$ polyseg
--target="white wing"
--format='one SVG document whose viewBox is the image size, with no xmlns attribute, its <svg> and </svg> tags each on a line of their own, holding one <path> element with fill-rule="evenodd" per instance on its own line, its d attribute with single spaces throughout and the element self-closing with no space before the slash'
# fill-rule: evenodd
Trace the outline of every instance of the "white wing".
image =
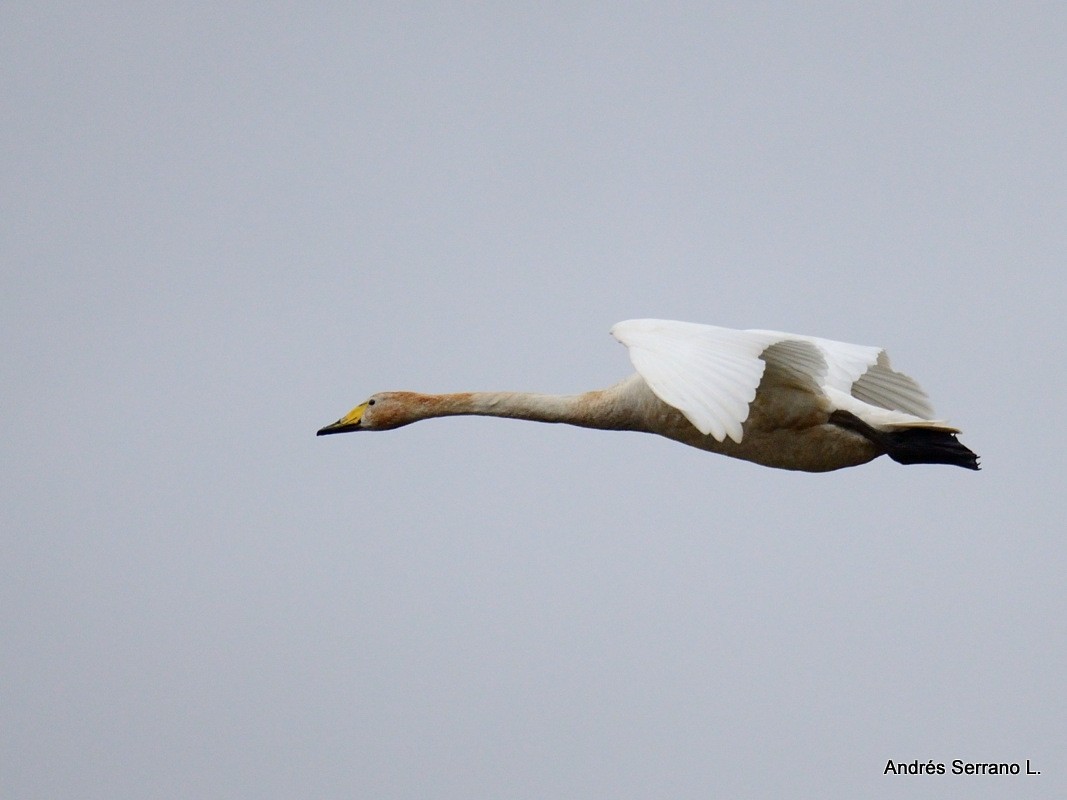
<svg viewBox="0 0 1067 800">
<path fill-rule="evenodd" d="M 852 395 L 865 402 L 891 410 L 897 410 L 926 419 L 931 419 L 936 415 L 925 392 L 915 380 L 904 374 L 891 370 L 888 357 L 885 351 L 881 351 L 877 361 L 852 387 Z"/>
<path fill-rule="evenodd" d="M 826 386 L 842 391 L 863 402 L 885 410 L 898 411 L 923 419 L 932 419 L 934 412 L 927 396 L 917 382 L 908 376 L 891 369 L 888 355 L 881 348 L 849 344 L 836 341 L 811 337 L 798 337 L 808 339 L 818 346 L 828 361 L 830 368 Z"/>
<path fill-rule="evenodd" d="M 658 398 L 680 411 L 701 432 L 723 442 L 727 436 L 740 444 L 751 403 L 768 364 L 813 395 L 825 395 L 835 407 L 851 411 L 874 424 L 890 425 L 933 418 L 933 411 L 923 390 L 913 379 L 891 369 L 887 355 L 879 348 L 769 330 L 736 330 L 685 322 L 645 319 L 624 321 L 612 327 L 612 335 L 627 347 L 633 365 Z"/>
<path fill-rule="evenodd" d="M 869 421 L 895 420 L 901 422 L 916 420 L 932 420 L 935 415 L 926 393 L 914 379 L 891 368 L 887 353 L 878 347 L 853 344 L 810 336 L 771 331 L 758 331 L 758 333 L 780 337 L 784 341 L 801 341 L 810 343 L 818 348 L 826 363 L 826 371 L 821 375 L 813 374 L 820 388 L 838 408 L 858 413 L 864 404 L 879 410 L 898 412 L 904 416 L 874 413 L 860 416 Z M 840 404 L 834 401 L 841 399 L 837 392 L 851 396 L 855 402 Z M 769 351 L 762 356 L 767 358 Z"/>
<path fill-rule="evenodd" d="M 619 323 L 612 328 L 611 334 L 628 348 L 630 358 L 636 370 L 659 398 L 680 411 L 701 432 L 722 442 L 727 436 L 739 443 L 742 438 L 742 428 L 766 365 L 759 355 L 777 340 L 772 333 L 741 331 L 699 324 L 660 320 L 631 320 Z"/>
</svg>

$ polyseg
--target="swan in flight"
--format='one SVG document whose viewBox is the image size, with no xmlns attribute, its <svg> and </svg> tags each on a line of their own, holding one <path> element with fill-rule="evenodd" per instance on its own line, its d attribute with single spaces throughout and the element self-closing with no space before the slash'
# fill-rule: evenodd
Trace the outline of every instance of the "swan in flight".
<svg viewBox="0 0 1067 800">
<path fill-rule="evenodd" d="M 926 463 L 947 464 L 978 470 L 978 456 L 956 439 L 957 429 L 935 418 L 926 394 L 913 379 L 892 369 L 884 350 L 802 335 L 762 330 L 737 330 L 685 322 L 645 319 L 617 323 L 610 333 L 627 348 L 636 373 L 609 388 L 568 396 L 510 392 L 469 392 L 449 394 L 376 393 L 336 422 L 319 429 L 318 435 L 394 429 L 423 419 L 457 415 L 478 415 L 567 424 L 596 429 L 637 431 L 657 434 L 697 448 L 775 468 L 819 472 L 860 465 L 884 454 L 902 464 Z"/>
</svg>

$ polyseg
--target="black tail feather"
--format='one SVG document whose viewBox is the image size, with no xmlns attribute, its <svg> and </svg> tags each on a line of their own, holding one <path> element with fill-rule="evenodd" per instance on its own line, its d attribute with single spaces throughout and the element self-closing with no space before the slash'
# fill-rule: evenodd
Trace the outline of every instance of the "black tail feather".
<svg viewBox="0 0 1067 800">
<path fill-rule="evenodd" d="M 948 431 L 924 428 L 905 428 L 897 431 L 882 432 L 881 441 L 891 459 L 902 464 L 913 464 L 922 463 L 954 465 L 973 470 L 980 470 L 978 456 L 958 440 L 955 434 Z"/>
</svg>

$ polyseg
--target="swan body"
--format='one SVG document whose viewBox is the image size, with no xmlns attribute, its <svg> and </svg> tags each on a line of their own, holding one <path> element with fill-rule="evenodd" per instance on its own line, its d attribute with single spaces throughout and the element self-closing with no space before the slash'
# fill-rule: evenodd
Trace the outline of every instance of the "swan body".
<svg viewBox="0 0 1067 800">
<path fill-rule="evenodd" d="M 885 453 L 900 463 L 945 463 L 978 470 L 978 457 L 956 439 L 957 429 L 935 418 L 926 394 L 912 378 L 893 370 L 883 349 L 766 330 L 737 330 L 685 322 L 644 319 L 617 323 L 611 334 L 627 348 L 636 373 L 609 388 L 568 396 L 507 392 L 472 392 L 433 395 L 410 392 L 377 393 L 336 422 L 319 430 L 318 435 L 364 430 L 388 430 L 428 418 L 459 415 L 492 416 L 568 424 L 592 428 L 653 433 L 705 450 L 775 468 L 819 472 L 863 464 Z"/>
</svg>

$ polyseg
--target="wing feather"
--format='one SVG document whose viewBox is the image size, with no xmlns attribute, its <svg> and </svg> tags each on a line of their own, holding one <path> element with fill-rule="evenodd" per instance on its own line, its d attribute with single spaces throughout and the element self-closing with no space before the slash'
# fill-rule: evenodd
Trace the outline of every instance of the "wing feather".
<svg viewBox="0 0 1067 800">
<path fill-rule="evenodd" d="M 759 356 L 775 337 L 765 332 L 740 331 L 698 324 L 658 320 L 630 320 L 616 325 L 612 330 L 613 336 L 626 346 L 635 369 L 660 399 L 681 411 L 698 430 L 723 442 L 727 436 L 740 443 L 743 433 L 742 428 L 766 365 Z"/>
<path fill-rule="evenodd" d="M 883 409 L 900 412 L 926 419 L 933 419 L 934 412 L 925 393 L 916 381 L 904 374 L 891 369 L 888 355 L 881 348 L 847 343 L 813 337 L 803 337 L 815 343 L 825 355 L 829 368 L 825 386 L 849 393 L 858 400 Z"/>
<path fill-rule="evenodd" d="M 828 370 L 828 366 L 824 356 L 817 346 L 809 341 L 796 338 L 789 338 L 777 342 L 764 350 L 761 357 L 769 366 L 775 368 L 775 378 L 779 381 L 786 381 L 815 395 L 822 394 L 821 384 Z"/>
<path fill-rule="evenodd" d="M 855 382 L 851 391 L 852 395 L 865 402 L 890 410 L 897 410 L 926 419 L 934 419 L 935 413 L 926 394 L 919 384 L 909 376 L 891 369 L 888 356 L 884 351 L 880 351 L 877 362 Z"/>
</svg>

